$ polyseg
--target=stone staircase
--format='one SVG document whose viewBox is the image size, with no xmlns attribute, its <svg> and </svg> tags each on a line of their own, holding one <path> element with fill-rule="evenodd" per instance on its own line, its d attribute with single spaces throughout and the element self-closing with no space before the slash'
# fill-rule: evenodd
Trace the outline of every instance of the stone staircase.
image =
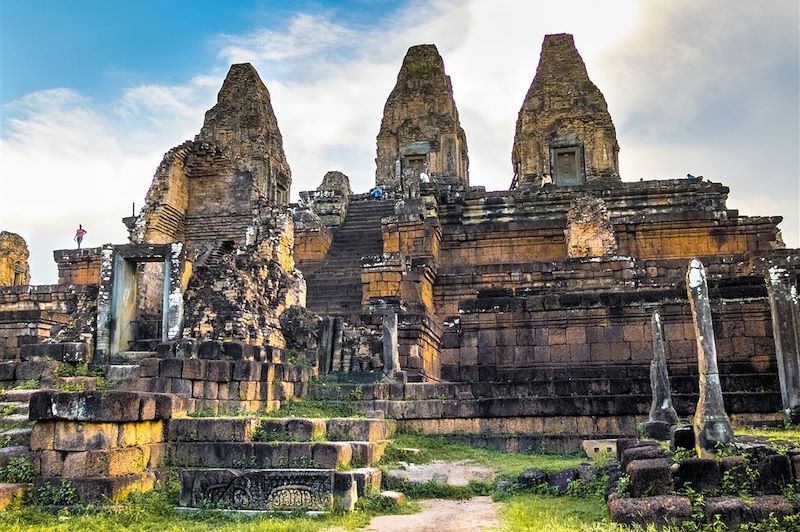
<svg viewBox="0 0 800 532">
<path fill-rule="evenodd" d="M 326 511 L 337 508 L 347 511 L 352 510 L 357 498 L 380 488 L 381 471 L 374 466 L 380 459 L 395 428 L 394 421 L 379 419 L 343 418 L 318 419 L 302 418 L 260 419 L 256 418 L 182 418 L 169 420 L 166 428 L 168 465 L 179 470 L 181 481 L 180 505 L 189 508 L 206 507 L 241 510 L 300 511 Z"/>
<path fill-rule="evenodd" d="M 440 434 L 467 443 L 513 452 L 527 451 L 577 452 L 583 439 L 627 437 L 637 434 L 638 423 L 647 419 L 651 400 L 649 369 L 643 365 L 611 368 L 541 368 L 525 381 L 454 382 L 446 383 L 345 383 L 328 380 L 310 385 L 309 397 L 316 400 L 337 401 L 357 396 L 363 399 L 355 405 L 362 410 L 380 410 L 397 421 L 400 427 L 430 434 Z M 721 382 L 726 409 L 734 425 L 751 424 L 775 425 L 781 422 L 781 402 L 776 375 L 746 373 L 745 368 L 734 365 L 721 365 Z M 697 400 L 698 376 L 688 372 L 669 376 L 673 403 L 680 417 L 687 418 L 693 414 Z"/>
<path fill-rule="evenodd" d="M 333 231 L 333 240 L 327 256 L 324 262 L 306 262 L 299 265 L 307 281 L 307 305 L 309 309 L 320 314 L 344 316 L 350 318 L 360 316 L 362 289 L 360 271 L 362 257 L 381 254 L 383 250 L 381 218 L 392 215 L 394 211 L 394 202 L 390 200 L 378 201 L 352 195 L 347 214 L 343 224 Z"/>
<path fill-rule="evenodd" d="M 137 377 L 140 363 L 143 359 L 152 357 L 156 355 L 154 351 L 123 351 L 112 355 L 110 360 L 110 364 L 107 368 L 106 374 L 106 378 L 111 385 L 121 382 Z"/>
</svg>

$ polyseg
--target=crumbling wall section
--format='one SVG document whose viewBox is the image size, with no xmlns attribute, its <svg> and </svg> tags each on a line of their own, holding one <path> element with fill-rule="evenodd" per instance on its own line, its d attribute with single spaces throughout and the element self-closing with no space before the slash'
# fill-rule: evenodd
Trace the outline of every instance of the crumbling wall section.
<svg viewBox="0 0 800 532">
<path fill-rule="evenodd" d="M 613 225 L 611 221 L 605 203 L 601 198 L 586 194 L 579 194 L 571 205 L 567 215 L 567 227 L 564 232 L 567 242 L 567 254 L 569 258 L 594 257 L 606 256 L 616 254 L 617 248 Z"/>
<path fill-rule="evenodd" d="M 559 150 L 576 149 L 574 156 L 582 179 L 589 181 L 604 178 L 619 179 L 618 145 L 614 126 L 603 94 L 590 80 L 584 63 L 574 44 L 573 36 L 567 34 L 545 35 L 536 73 L 519 113 L 512 155 L 512 163 L 519 185 L 541 186 L 543 176 L 553 177 Z"/>
<path fill-rule="evenodd" d="M 28 263 L 29 253 L 26 242 L 20 235 L 5 231 L 0 231 L 0 286 L 8 286 L 25 285 L 29 284 L 30 280 L 29 264 Z"/>
</svg>

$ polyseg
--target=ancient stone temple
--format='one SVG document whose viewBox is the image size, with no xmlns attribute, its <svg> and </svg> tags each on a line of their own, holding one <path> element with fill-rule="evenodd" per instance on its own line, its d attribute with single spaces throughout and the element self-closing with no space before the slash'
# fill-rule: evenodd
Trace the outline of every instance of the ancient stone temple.
<svg viewBox="0 0 800 532">
<path fill-rule="evenodd" d="M 603 178 L 619 179 L 618 145 L 614 126 L 602 93 L 589 79 L 585 65 L 575 46 L 572 35 L 558 34 L 545 37 L 536 74 L 519 112 L 512 154 L 514 177 L 511 186 L 537 186 L 551 181 L 557 185 L 575 185 Z"/>
<path fill-rule="evenodd" d="M 84 499 L 117 498 L 134 489 L 149 489 L 160 458 L 168 452 L 182 479 L 181 503 L 193 507 L 209 500 L 246 509 L 322 509 L 335 503 L 347 510 L 381 472 L 369 467 L 379 459 L 396 426 L 512 451 L 576 451 L 584 439 L 629 438 L 649 415 L 652 395 L 672 399 L 666 426 L 691 416 L 699 399 L 698 370 L 698 343 L 685 276 L 689 262 L 700 258 L 705 268 L 703 331 L 713 330 L 715 399 L 734 425 L 800 419 L 798 279 L 800 252 L 782 246 L 778 216 L 749 217 L 727 207 L 728 187 L 702 179 L 620 180 L 616 134 L 601 91 L 592 84 L 570 35 L 546 36 L 535 77 L 521 107 L 513 151 L 513 181 L 508 191 L 469 186 L 466 142 L 442 59 L 433 45 L 414 46 L 408 51 L 387 102 L 377 142 L 376 183 L 387 190 L 382 199 L 352 189 L 345 169 L 329 171 L 317 189 L 299 192 L 299 203 L 289 204 L 290 172 L 268 91 L 251 65 L 233 65 L 197 137 L 168 151 L 158 167 L 140 214 L 125 219 L 131 243 L 53 252 L 59 268 L 59 285 L 0 287 L 0 387 L 34 381 L 44 388 L 75 386 L 62 375 L 95 370 L 109 380 L 113 391 L 74 393 L 45 390 L 30 397 L 31 419 L 36 421 L 29 445 L 41 463 L 40 485 L 70 477 Z M 356 420 L 258 420 L 252 417 L 193 419 L 186 414 L 272 410 L 296 396 L 347 403 L 370 416 Z M 282 435 L 283 441 L 253 441 L 257 425 Z M 655 344 L 658 362 L 655 391 L 650 388 Z M 657 463 L 671 489 L 669 463 Z M 70 377 L 88 386 L 94 377 Z M 11 253 L 0 254 L 0 269 Z"/>
<path fill-rule="evenodd" d="M 6 286 L 25 285 L 29 284 L 30 278 L 28 261 L 29 253 L 25 240 L 20 236 L 14 233 L 3 231 L 0 234 L 0 286 Z"/>
<path fill-rule="evenodd" d="M 418 180 L 421 173 L 427 174 L 430 180 L 437 183 L 469 183 L 467 146 L 465 133 L 460 124 L 450 79 L 445 72 L 443 61 L 435 45 L 418 45 L 410 48 L 405 57 L 394 88 L 386 101 L 383 118 L 377 140 L 376 183 L 388 189 L 408 188 L 406 181 Z"/>
</svg>

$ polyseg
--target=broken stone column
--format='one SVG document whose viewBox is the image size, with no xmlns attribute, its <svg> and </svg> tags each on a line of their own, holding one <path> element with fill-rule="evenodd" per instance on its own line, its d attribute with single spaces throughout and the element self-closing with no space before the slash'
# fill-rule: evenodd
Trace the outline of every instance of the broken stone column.
<svg viewBox="0 0 800 532">
<path fill-rule="evenodd" d="M 771 265 L 765 277 L 770 303 L 776 354 L 784 412 L 788 420 L 794 423 L 800 422 L 800 304 L 797 291 L 797 279 L 793 272 L 783 265 Z"/>
<path fill-rule="evenodd" d="M 678 416 L 672 404 L 663 335 L 659 312 L 655 311 L 651 318 L 651 324 L 654 356 L 650 366 L 650 376 L 652 399 L 648 420 L 643 425 L 645 433 L 652 438 L 660 440 L 668 440 L 671 426 L 677 424 Z"/>
<path fill-rule="evenodd" d="M 393 378 L 395 372 L 400 370 L 398 336 L 398 316 L 396 311 L 388 310 L 383 314 L 382 323 L 383 355 L 384 366 L 383 371 L 389 378 Z"/>
<path fill-rule="evenodd" d="M 699 397 L 693 421 L 696 453 L 701 457 L 714 457 L 718 443 L 723 445 L 734 443 L 734 435 L 727 415 L 725 411 L 717 364 L 715 341 L 705 270 L 702 263 L 696 259 L 692 259 L 687 272 L 687 291 L 690 302 L 697 343 L 699 374 Z"/>
</svg>

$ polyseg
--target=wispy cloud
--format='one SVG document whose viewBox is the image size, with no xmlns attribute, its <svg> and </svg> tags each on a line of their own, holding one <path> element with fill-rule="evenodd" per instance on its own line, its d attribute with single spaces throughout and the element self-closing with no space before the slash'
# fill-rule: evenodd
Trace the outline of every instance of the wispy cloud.
<svg viewBox="0 0 800 532">
<path fill-rule="evenodd" d="M 252 61 L 269 88 L 293 174 L 293 193 L 316 187 L 326 170 L 338 169 L 349 175 L 355 190 L 366 190 L 374 180 L 375 141 L 384 105 L 408 45 L 437 43 L 453 82 L 456 100 L 469 143 L 472 183 L 492 189 L 507 188 L 511 175 L 510 155 L 517 112 L 535 71 L 544 33 L 572 32 L 593 80 L 605 94 L 618 131 L 623 179 L 678 177 L 692 171 L 731 186 L 731 206 L 751 215 L 784 214 L 784 236 L 790 245 L 800 245 L 798 173 L 798 8 L 796 2 L 640 1 L 548 3 L 501 0 L 413 2 L 378 25 L 367 27 L 349 25 L 327 13 L 299 13 L 282 28 L 212 37 L 220 60 L 218 70 L 202 73 L 179 86 L 147 85 L 132 87 L 107 102 L 92 101 L 66 88 L 32 94 L 6 107 L 0 149 L 4 192 L 0 197 L 0 226 L 23 233 L 33 249 L 35 283 L 54 279 L 50 249 L 70 245 L 75 224 L 89 225 L 89 244 L 125 240 L 124 230 L 118 219 L 130 212 L 130 201 L 141 201 L 164 151 L 199 132 L 205 110 L 211 106 L 229 62 Z"/>
</svg>

